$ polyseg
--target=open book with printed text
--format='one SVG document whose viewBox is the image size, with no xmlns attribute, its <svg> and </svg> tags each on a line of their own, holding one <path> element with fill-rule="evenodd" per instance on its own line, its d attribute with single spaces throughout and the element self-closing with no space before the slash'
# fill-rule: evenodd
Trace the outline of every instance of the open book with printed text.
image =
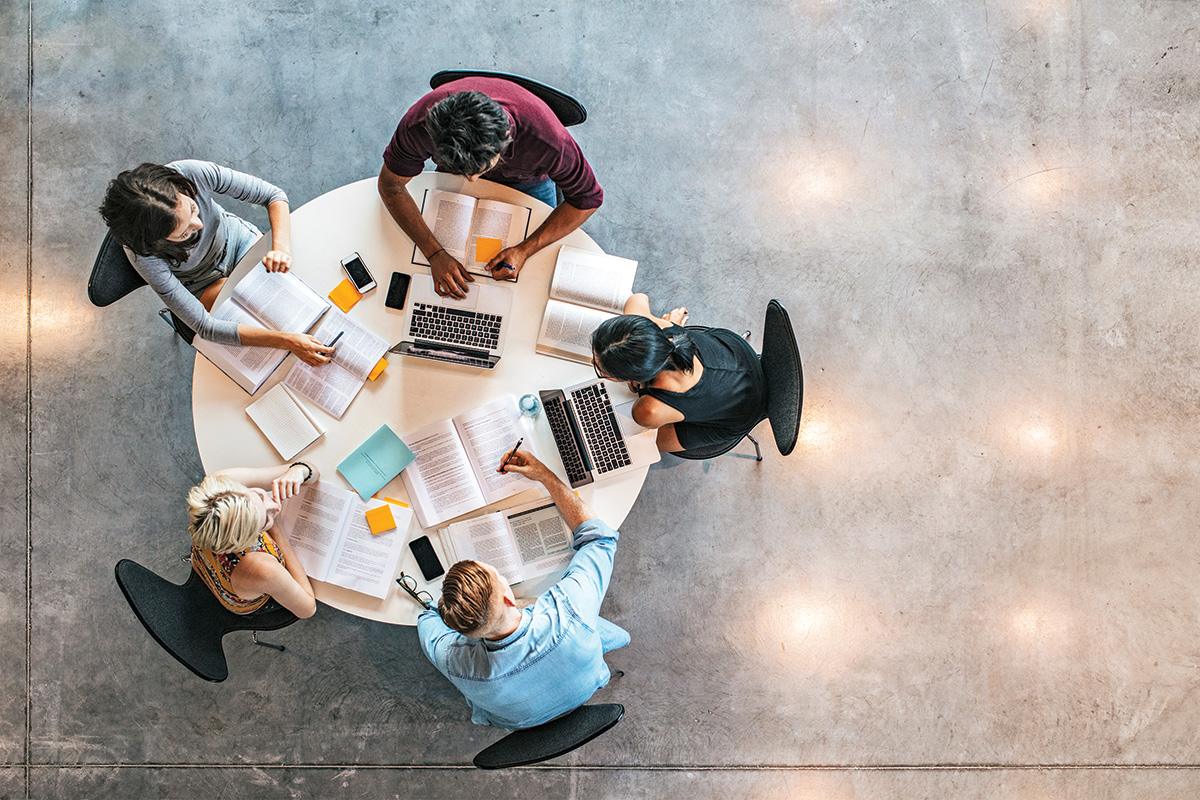
<svg viewBox="0 0 1200 800">
<path fill-rule="evenodd" d="M 269 273 L 260 262 L 235 287 L 231 296 L 212 313 L 215 319 L 291 333 L 307 332 L 330 307 L 329 301 L 319 295 L 293 273 Z M 253 395 L 288 355 L 289 351 L 263 347 L 224 345 L 197 337 L 193 343 L 195 348 L 247 392 Z"/>
<path fill-rule="evenodd" d="M 487 264 L 497 253 L 524 240 L 528 234 L 531 209 L 499 201 L 479 199 L 458 193 L 427 188 L 422 203 L 422 215 L 428 227 L 442 247 L 471 273 L 488 276 Z M 415 245 L 412 263 L 428 266 L 429 262 Z"/>
<path fill-rule="evenodd" d="M 624 304 L 631 295 L 638 262 L 625 258 L 586 251 L 563 244 L 559 251 L 548 300 L 536 346 L 536 352 L 582 363 L 591 363 L 591 335 L 604 320 L 623 314 Z"/>
<path fill-rule="evenodd" d="M 415 455 L 415 460 L 400 473 L 422 527 L 427 528 L 540 485 L 513 472 L 500 473 L 496 471 L 503 457 L 521 439 L 525 440 L 520 448 L 537 454 L 532 438 L 532 424 L 520 413 L 515 396 L 510 395 L 476 409 L 400 437 Z"/>
<path fill-rule="evenodd" d="M 575 552 L 571 549 L 572 533 L 552 501 L 542 499 L 523 505 L 454 523 L 438 531 L 440 542 L 450 564 L 469 559 L 488 563 L 512 583 L 543 576 L 567 567 Z"/>
<path fill-rule="evenodd" d="M 313 334 L 319 341 L 330 342 L 341 333 L 342 337 L 337 340 L 332 361 L 317 367 L 299 361 L 292 367 L 284 381 L 288 388 L 310 399 L 319 407 L 336 418 L 341 419 L 351 402 L 361 389 L 373 369 L 388 349 L 390 343 L 337 309 L 330 309 Z"/>
<path fill-rule="evenodd" d="M 372 536 L 365 514 L 368 510 L 388 503 L 377 498 L 364 503 L 356 494 L 323 481 L 313 484 L 302 486 L 297 495 L 286 502 L 276 524 L 282 527 L 307 575 L 314 579 L 334 584 L 381 599 L 387 597 L 407 536 L 407 531 L 412 518 L 412 509 L 400 504 L 390 504 L 397 528 Z"/>
</svg>

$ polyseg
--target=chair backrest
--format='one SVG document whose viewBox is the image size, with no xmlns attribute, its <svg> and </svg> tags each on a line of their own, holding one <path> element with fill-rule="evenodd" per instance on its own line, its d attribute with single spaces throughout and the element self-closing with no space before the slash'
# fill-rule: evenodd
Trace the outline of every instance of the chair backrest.
<svg viewBox="0 0 1200 800">
<path fill-rule="evenodd" d="M 226 633 L 237 630 L 273 630 L 285 627 L 297 621 L 297 617 L 285 608 L 252 615 L 238 615 L 225 609 L 193 570 L 183 585 L 172 583 L 132 560 L 123 559 L 115 566 L 115 576 L 119 587 L 139 620 L 154 639 L 173 657 L 200 677 L 218 683 L 228 677 L 228 669 L 222 646 L 222 638 Z"/>
<path fill-rule="evenodd" d="M 768 391 L 768 416 L 779 452 L 785 456 L 792 452 L 797 440 L 803 400 L 803 375 L 801 358 L 789 316 L 778 300 L 772 299 L 768 304 L 765 318 L 761 361 Z"/>
<path fill-rule="evenodd" d="M 563 755 L 583 745 L 615 726 L 623 718 L 624 708 L 621 704 L 597 704 L 581 706 L 568 714 L 538 726 L 513 732 L 478 753 L 472 761 L 479 769 L 499 769 L 536 763 Z"/>
<path fill-rule="evenodd" d="M 545 84 L 520 76 L 494 71 L 466 70 L 445 70 L 437 73 L 430 78 L 430 88 L 436 88 L 448 82 L 468 77 L 491 77 L 504 79 L 520 85 L 546 103 L 565 127 L 577 125 L 588 119 L 586 109 L 579 101 L 567 94 Z"/>
<path fill-rule="evenodd" d="M 105 236 L 94 264 L 88 283 L 88 297 L 93 304 L 99 307 L 110 305 L 146 283 L 133 267 L 120 244 L 118 244 L 109 231 Z"/>
</svg>

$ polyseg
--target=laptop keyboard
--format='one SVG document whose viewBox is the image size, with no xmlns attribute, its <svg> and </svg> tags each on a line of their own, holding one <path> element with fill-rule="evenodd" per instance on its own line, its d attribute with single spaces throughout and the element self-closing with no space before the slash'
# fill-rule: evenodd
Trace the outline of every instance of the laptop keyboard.
<svg viewBox="0 0 1200 800">
<path fill-rule="evenodd" d="M 494 350 L 498 347 L 502 320 L 500 315 L 479 313 L 418 302 L 414 305 L 409 333 L 412 338 L 425 341 L 439 342 L 483 350 Z"/>
<path fill-rule="evenodd" d="M 588 472 L 570 429 L 570 425 L 561 398 L 546 399 L 543 404 L 548 422 L 555 440 L 568 477 L 568 483 L 575 485 L 588 479 Z"/>
<path fill-rule="evenodd" d="M 627 466 L 632 463 L 606 388 L 601 382 L 580 388 L 570 394 L 577 419 L 584 432 L 585 439 L 589 444 L 589 450 L 595 470 L 601 473 Z"/>
</svg>

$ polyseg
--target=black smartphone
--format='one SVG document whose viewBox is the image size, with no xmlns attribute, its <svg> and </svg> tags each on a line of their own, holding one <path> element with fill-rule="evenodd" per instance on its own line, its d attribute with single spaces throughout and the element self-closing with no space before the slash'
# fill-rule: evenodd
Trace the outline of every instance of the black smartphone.
<svg viewBox="0 0 1200 800">
<path fill-rule="evenodd" d="M 408 544 L 426 581 L 431 581 L 442 575 L 445 571 L 432 546 L 427 536 L 421 536 Z"/>
<path fill-rule="evenodd" d="M 343 260 L 341 264 L 345 272 L 360 293 L 364 293 L 375 288 L 376 282 L 367 269 L 359 254 L 355 252 L 349 257 Z"/>
<path fill-rule="evenodd" d="M 391 308 L 402 310 L 404 306 L 411 279 L 410 274 L 399 272 L 394 272 L 391 277 L 391 281 L 389 287 L 385 300 L 385 305 Z"/>
</svg>

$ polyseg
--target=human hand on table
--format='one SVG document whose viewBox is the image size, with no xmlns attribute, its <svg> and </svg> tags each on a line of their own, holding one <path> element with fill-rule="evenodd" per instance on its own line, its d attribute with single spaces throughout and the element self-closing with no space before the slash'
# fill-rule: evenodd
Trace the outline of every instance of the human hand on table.
<svg viewBox="0 0 1200 800">
<path fill-rule="evenodd" d="M 291 466 L 280 476 L 272 481 L 272 493 L 275 500 L 280 503 L 296 495 L 300 487 L 305 481 L 309 473 L 300 463 Z"/>
<path fill-rule="evenodd" d="M 501 464 L 496 471 L 501 473 L 514 472 L 532 480 L 543 482 L 547 479 L 554 478 L 554 473 L 531 453 L 523 450 L 510 451 L 505 453 L 501 460 Z M 507 465 L 503 464 L 507 460 Z"/>
<path fill-rule="evenodd" d="M 271 249 L 261 261 L 268 272 L 285 272 L 289 271 L 292 264 L 291 256 L 286 251 L 275 249 Z"/>
<path fill-rule="evenodd" d="M 466 271 L 464 267 L 443 248 L 437 252 L 429 259 L 435 292 L 441 296 L 450 296 L 461 299 L 466 297 L 469 283 L 474 282 L 474 277 Z"/>
<path fill-rule="evenodd" d="M 679 307 L 662 316 L 662 319 L 673 324 L 681 326 L 685 325 L 689 318 L 688 310 L 684 307 Z"/>
<path fill-rule="evenodd" d="M 520 245 L 503 250 L 490 260 L 487 267 L 491 272 L 494 280 L 516 280 L 527 259 L 527 255 Z"/>
<path fill-rule="evenodd" d="M 327 346 L 314 337 L 308 334 L 292 334 L 292 344 L 287 348 L 304 362 L 312 366 L 319 366 L 330 363 L 335 348 Z"/>
</svg>

